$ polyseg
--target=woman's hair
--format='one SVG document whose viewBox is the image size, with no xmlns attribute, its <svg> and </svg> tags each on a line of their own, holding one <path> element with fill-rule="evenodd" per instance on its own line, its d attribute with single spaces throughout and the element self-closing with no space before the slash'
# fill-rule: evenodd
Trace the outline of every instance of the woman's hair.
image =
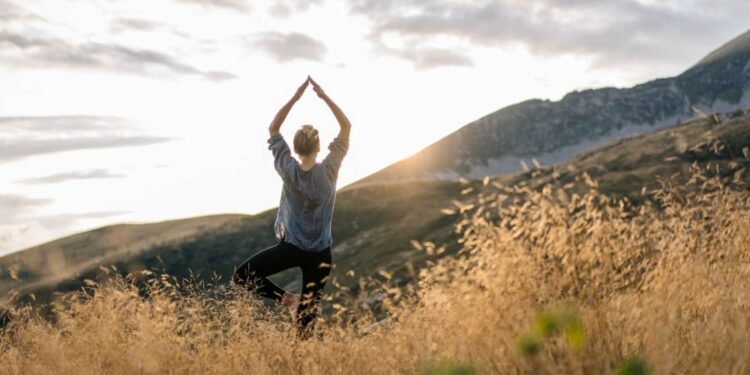
<svg viewBox="0 0 750 375">
<path fill-rule="evenodd" d="M 320 150 L 320 144 L 318 135 L 318 131 L 312 125 L 306 124 L 301 127 L 295 134 L 294 139 L 294 151 L 301 156 L 306 156 L 311 154 Z"/>
</svg>

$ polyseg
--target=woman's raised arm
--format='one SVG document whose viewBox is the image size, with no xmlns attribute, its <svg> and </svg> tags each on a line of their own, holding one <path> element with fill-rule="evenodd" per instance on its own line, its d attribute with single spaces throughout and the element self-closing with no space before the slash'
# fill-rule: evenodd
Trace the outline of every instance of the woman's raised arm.
<svg viewBox="0 0 750 375">
<path fill-rule="evenodd" d="M 310 81 L 310 77 L 308 76 L 304 83 L 298 88 L 294 95 L 278 112 L 271 123 L 269 127 L 269 132 L 270 136 L 278 134 L 283 123 L 289 112 L 293 106 L 300 98 L 304 92 L 308 85 Z"/>
<path fill-rule="evenodd" d="M 322 89 L 313 79 L 308 76 L 309 82 L 313 85 L 313 89 L 317 94 L 329 107 L 333 113 L 337 120 L 340 126 L 340 131 L 337 138 L 342 138 L 348 140 L 350 132 L 351 127 L 351 123 L 343 112 L 327 95 Z"/>
</svg>

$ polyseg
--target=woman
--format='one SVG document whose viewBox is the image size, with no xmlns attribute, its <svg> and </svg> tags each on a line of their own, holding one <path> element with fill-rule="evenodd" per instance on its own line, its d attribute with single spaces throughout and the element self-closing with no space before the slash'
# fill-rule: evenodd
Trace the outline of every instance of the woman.
<svg viewBox="0 0 750 375">
<path fill-rule="evenodd" d="M 283 186 L 279 208 L 274 226 L 276 237 L 280 242 L 248 258 L 233 274 L 234 284 L 242 285 L 264 297 L 273 299 L 285 305 L 289 310 L 300 337 L 308 337 L 318 313 L 318 305 L 331 268 L 331 225 L 338 173 L 342 160 L 348 150 L 351 124 L 341 110 L 309 75 L 289 102 L 280 109 L 269 127 L 270 136 L 268 142 L 273 154 L 275 168 L 283 180 Z M 340 126 L 339 134 L 329 145 L 330 152 L 320 164 L 316 162 L 320 146 L 317 130 L 311 125 L 303 125 L 294 135 L 294 150 L 300 158 L 299 162 L 292 157 L 288 146 L 279 130 L 291 108 L 302 95 L 309 84 L 313 84 L 313 89 L 332 111 Z M 266 277 L 292 267 L 300 267 L 302 274 L 302 295 L 285 291 Z"/>
</svg>

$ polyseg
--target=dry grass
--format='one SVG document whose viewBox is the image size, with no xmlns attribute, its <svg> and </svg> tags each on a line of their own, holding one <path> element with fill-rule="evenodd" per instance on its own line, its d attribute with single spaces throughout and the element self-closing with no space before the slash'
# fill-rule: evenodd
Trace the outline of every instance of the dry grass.
<svg viewBox="0 0 750 375">
<path fill-rule="evenodd" d="M 562 188 L 533 191 L 525 188 L 496 186 L 488 180 L 482 190 L 467 191 L 463 202 L 454 202 L 463 248 L 457 257 L 442 257 L 420 272 L 418 285 L 403 289 L 383 288 L 388 319 L 372 325 L 373 316 L 358 302 L 336 307 L 319 326 L 320 337 L 298 342 L 287 320 L 278 310 L 268 309 L 248 295 L 229 288 L 212 288 L 203 284 L 176 285 L 167 278 L 152 278 L 148 299 L 126 278 L 102 286 L 90 285 L 90 293 L 71 296 L 58 309 L 54 323 L 37 318 L 27 309 L 17 309 L 0 342 L 0 370 L 10 374 L 250 373 L 254 374 L 313 373 L 613 373 L 636 374 L 646 371 L 660 373 L 729 374 L 750 372 L 750 198 L 746 190 L 730 180 L 720 180 L 697 170 L 691 185 L 666 186 L 650 194 L 654 203 L 634 207 L 599 194 L 594 181 L 588 181 L 591 189 L 582 196 Z M 414 245 L 436 255 L 441 248 L 428 242 Z"/>
</svg>

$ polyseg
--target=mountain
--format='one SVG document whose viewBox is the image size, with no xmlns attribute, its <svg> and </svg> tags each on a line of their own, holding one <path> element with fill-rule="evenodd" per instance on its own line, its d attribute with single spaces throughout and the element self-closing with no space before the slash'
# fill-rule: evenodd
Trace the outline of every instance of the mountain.
<svg viewBox="0 0 750 375">
<path fill-rule="evenodd" d="M 192 272 L 207 280 L 214 272 L 226 281 L 236 265 L 256 252 L 275 243 L 272 229 L 276 208 L 256 215 L 223 215 L 141 225 L 116 225 L 78 234 L 0 258 L 0 289 L 23 295 L 33 293 L 37 302 L 49 301 L 56 292 L 80 289 L 86 279 L 95 279 L 101 272 L 101 267 L 113 265 L 122 273 L 150 270 L 187 278 Z M 383 270 L 393 275 L 392 284 L 403 285 L 434 256 L 418 251 L 410 244 L 411 240 L 445 245 L 444 255 L 455 254 L 460 248 L 455 230 L 457 215 L 447 215 L 440 211 L 470 198 L 464 194 L 469 188 L 479 191 L 485 183 L 481 180 L 439 181 L 391 181 L 347 186 L 338 192 L 333 224 L 334 258 L 332 280 L 357 292 L 356 277 L 372 276 Z M 659 182 L 657 177 L 682 176 L 684 181 L 693 162 L 703 167 L 712 162 L 728 176 L 741 169 L 750 170 L 750 109 L 718 117 L 728 119 L 718 124 L 711 118 L 697 118 L 679 126 L 617 141 L 599 149 L 585 153 L 563 164 L 495 177 L 488 181 L 506 186 L 518 185 L 538 189 L 547 184 L 560 187 L 571 183 L 583 190 L 584 172 L 598 181 L 600 191 L 613 196 L 625 196 L 638 205 L 643 187 L 654 188 Z M 294 270 L 275 275 L 274 280 L 288 287 L 297 288 Z M 347 276 L 349 270 L 354 271 L 355 277 Z M 716 142 L 722 143 L 724 147 L 715 147 Z"/>
<path fill-rule="evenodd" d="M 356 182 L 360 184 L 387 180 L 479 178 L 522 170 L 520 160 L 531 166 L 533 159 L 544 165 L 551 165 L 620 138 L 631 136 L 678 124 L 697 115 L 693 107 L 703 112 L 726 112 L 750 106 L 750 30 L 714 51 L 677 77 L 655 80 L 626 89 L 605 88 L 571 92 L 558 101 L 534 99 L 512 105 L 485 116 L 461 128 L 415 154 Z"/>
<path fill-rule="evenodd" d="M 141 225 L 121 224 L 108 226 L 52 241 L 45 244 L 7 255 L 0 258 L 0 290 L 13 290 L 20 287 L 24 290 L 33 290 L 46 285 L 55 285 L 78 274 L 98 267 L 99 265 L 113 263 L 119 260 L 137 257 L 143 251 L 165 242 L 178 241 L 192 235 L 210 230 L 245 216 L 243 215 L 214 215 L 208 216 Z"/>
</svg>

